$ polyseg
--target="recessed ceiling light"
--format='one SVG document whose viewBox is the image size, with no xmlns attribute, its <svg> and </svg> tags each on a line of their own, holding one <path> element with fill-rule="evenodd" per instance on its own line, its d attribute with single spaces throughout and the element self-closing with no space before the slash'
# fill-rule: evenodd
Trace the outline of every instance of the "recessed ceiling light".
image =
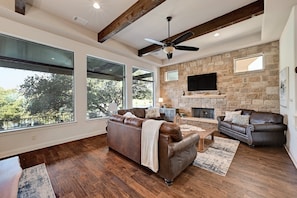
<svg viewBox="0 0 297 198">
<path fill-rule="evenodd" d="M 220 36 L 220 32 L 219 34 L 218 32 L 214 34 L 214 37 L 216 37 Z"/>
<path fill-rule="evenodd" d="M 94 2 L 93 5 L 94 8 L 96 9 L 100 9 L 100 6 L 98 2 Z"/>
</svg>

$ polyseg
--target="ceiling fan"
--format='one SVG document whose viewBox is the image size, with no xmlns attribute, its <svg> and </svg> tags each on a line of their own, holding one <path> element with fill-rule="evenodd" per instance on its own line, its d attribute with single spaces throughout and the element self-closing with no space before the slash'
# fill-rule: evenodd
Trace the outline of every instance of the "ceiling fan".
<svg viewBox="0 0 297 198">
<path fill-rule="evenodd" d="M 176 49 L 177 50 L 194 51 L 198 51 L 200 49 L 196 47 L 195 47 L 179 45 L 178 44 L 186 40 L 195 34 L 189 31 L 178 37 L 172 41 L 167 41 L 163 43 L 164 42 L 157 41 L 149 38 L 145 38 L 146 41 L 162 46 L 162 50 L 167 54 L 167 58 L 170 59 L 171 59 L 173 55 L 173 51 Z M 168 25 L 168 38 L 170 38 L 170 22 L 172 18 L 173 17 L 169 16 L 167 17 Z"/>
</svg>

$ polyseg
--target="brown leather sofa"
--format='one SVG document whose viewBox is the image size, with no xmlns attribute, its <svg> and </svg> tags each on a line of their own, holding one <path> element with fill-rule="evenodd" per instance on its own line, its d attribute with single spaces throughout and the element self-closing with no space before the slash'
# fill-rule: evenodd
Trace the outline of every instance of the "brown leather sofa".
<svg viewBox="0 0 297 198">
<path fill-rule="evenodd" d="M 249 123 L 246 125 L 235 124 L 230 121 L 224 121 L 224 116 L 217 116 L 218 124 L 218 128 L 219 132 L 227 135 L 234 138 L 246 143 L 251 146 L 264 146 L 268 145 L 275 146 L 282 146 L 286 141 L 285 130 L 287 130 L 287 126 L 283 122 L 283 116 L 280 114 L 268 112 L 258 112 L 253 110 L 243 109 L 237 109 L 234 111 L 241 111 L 241 115 L 249 115 Z"/>
<path fill-rule="evenodd" d="M 124 115 L 125 113 L 130 112 L 136 116 L 136 117 L 141 118 L 145 118 L 146 116 L 146 110 L 149 108 L 132 108 L 130 109 L 126 109 L 118 110 L 118 114 L 120 115 Z M 164 120 L 165 116 L 165 114 L 164 113 L 160 113 L 160 115 L 161 116 L 152 118 L 150 119 L 160 120 Z"/>
<path fill-rule="evenodd" d="M 159 158 L 159 169 L 157 174 L 162 177 L 167 185 L 171 185 L 174 179 L 195 160 L 197 153 L 197 146 L 199 139 L 199 134 L 191 134 L 183 138 L 179 126 L 173 123 L 165 122 L 161 126 L 159 132 L 158 152 Z M 139 118 L 126 118 L 121 115 L 114 115 L 108 120 L 107 127 L 107 141 L 109 148 L 114 150 L 141 165 L 141 136 L 142 124 L 145 119 Z"/>
</svg>

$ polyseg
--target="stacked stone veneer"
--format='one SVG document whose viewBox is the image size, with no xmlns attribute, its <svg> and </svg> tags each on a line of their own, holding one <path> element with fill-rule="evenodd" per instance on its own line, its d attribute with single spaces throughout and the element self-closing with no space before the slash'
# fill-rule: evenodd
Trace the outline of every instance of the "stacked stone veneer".
<svg viewBox="0 0 297 198">
<path fill-rule="evenodd" d="M 242 108 L 253 109 L 259 111 L 269 111 L 279 113 L 280 104 L 279 97 L 279 45 L 278 41 L 276 41 L 265 44 L 246 48 L 225 53 L 204 58 L 192 61 L 160 68 L 160 94 L 164 99 L 165 106 L 179 108 L 180 112 L 184 113 L 188 116 L 191 116 L 191 107 L 214 108 L 215 110 L 215 117 L 219 115 L 224 115 L 225 110 L 233 110 L 237 108 Z M 182 97 L 183 91 L 185 91 L 186 96 L 198 94 L 202 93 L 197 91 L 187 92 L 187 76 L 199 74 L 211 73 L 216 71 L 217 75 L 217 85 L 218 91 L 201 92 L 206 94 L 206 98 L 202 98 Z M 256 54 L 263 53 L 264 55 L 264 70 L 258 71 L 239 73 L 234 74 L 234 68 L 233 64 L 234 58 L 240 58 Z M 177 81 L 165 82 L 164 73 L 172 70 L 178 70 L 179 76 Z M 218 94 L 218 93 L 226 96 L 222 98 L 215 98 L 207 97 L 207 94 Z"/>
</svg>

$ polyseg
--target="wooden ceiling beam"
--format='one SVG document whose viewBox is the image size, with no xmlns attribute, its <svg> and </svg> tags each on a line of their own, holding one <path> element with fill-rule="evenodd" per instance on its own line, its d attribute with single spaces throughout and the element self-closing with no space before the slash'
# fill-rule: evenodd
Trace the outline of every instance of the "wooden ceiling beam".
<svg viewBox="0 0 297 198">
<path fill-rule="evenodd" d="M 25 0 L 15 0 L 15 12 L 16 12 L 20 14 L 25 15 L 25 6 L 26 8 L 25 4 Z"/>
<path fill-rule="evenodd" d="M 162 3 L 166 1 L 167 0 L 139 0 L 110 24 L 106 27 L 100 32 L 98 34 L 98 42 L 102 43 L 123 29 L 134 22 L 141 17 Z"/>
<path fill-rule="evenodd" d="M 252 3 L 221 16 L 202 24 L 187 30 L 163 40 L 161 42 L 171 41 L 183 34 L 190 31 L 194 33 L 194 35 L 186 40 L 194 39 L 192 38 L 194 38 L 223 28 L 234 24 L 248 19 L 250 18 L 264 13 L 264 0 L 259 0 L 257 1 Z M 142 49 L 138 50 L 138 56 L 142 56 L 154 51 L 160 50 L 161 46 L 154 44 L 151 45 Z"/>
</svg>

